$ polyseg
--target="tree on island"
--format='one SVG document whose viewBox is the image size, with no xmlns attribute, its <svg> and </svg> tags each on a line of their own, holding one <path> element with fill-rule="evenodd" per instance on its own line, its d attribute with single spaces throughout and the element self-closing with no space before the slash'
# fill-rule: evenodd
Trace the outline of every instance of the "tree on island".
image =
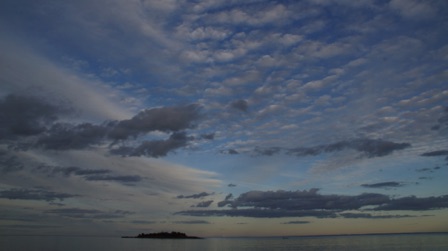
<svg viewBox="0 0 448 251">
<path fill-rule="evenodd" d="M 123 238 L 149 238 L 168 239 L 200 239 L 199 237 L 191 236 L 187 236 L 185 233 L 172 231 L 173 232 L 168 232 L 148 233 L 142 233 L 134 237 L 123 236 Z"/>
</svg>

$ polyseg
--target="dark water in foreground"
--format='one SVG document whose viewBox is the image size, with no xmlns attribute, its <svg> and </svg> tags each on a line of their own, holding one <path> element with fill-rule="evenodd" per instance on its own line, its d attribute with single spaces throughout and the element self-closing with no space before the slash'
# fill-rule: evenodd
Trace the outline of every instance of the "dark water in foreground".
<svg viewBox="0 0 448 251">
<path fill-rule="evenodd" d="M 79 251 L 77 250 L 87 251 L 91 250 L 100 251 L 104 250 L 109 251 L 137 251 L 158 250 L 162 251 L 169 250 L 181 251 L 206 250 L 219 251 L 223 250 L 242 251 L 252 250 L 263 251 L 279 250 L 283 251 L 288 250 L 319 251 L 361 250 L 366 251 L 374 250 L 389 251 L 415 251 L 420 250 L 443 251 L 448 251 L 448 234 L 419 234 L 417 235 L 385 235 L 351 236 L 313 237 L 297 237 L 285 239 L 281 238 L 212 238 L 197 240 L 169 240 L 147 239 L 122 239 L 118 237 L 97 237 L 37 236 L 0 236 L 0 250 L 5 251 Z"/>
</svg>

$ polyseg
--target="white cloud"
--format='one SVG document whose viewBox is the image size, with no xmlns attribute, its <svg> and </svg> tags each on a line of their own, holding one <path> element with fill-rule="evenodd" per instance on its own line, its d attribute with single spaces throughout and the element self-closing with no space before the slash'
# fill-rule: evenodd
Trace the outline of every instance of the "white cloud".
<svg viewBox="0 0 448 251">
<path fill-rule="evenodd" d="M 213 16 L 214 17 L 210 16 L 210 20 L 212 20 L 215 22 L 223 24 L 244 24 L 248 25 L 257 26 L 269 23 L 271 24 L 273 23 L 282 24 L 292 17 L 293 13 L 288 10 L 285 6 L 281 4 L 276 4 L 278 5 L 265 7 L 262 9 L 256 9 L 258 10 L 248 8 L 246 9 L 232 9 L 227 11 L 223 11 Z"/>
<path fill-rule="evenodd" d="M 261 117 L 267 116 L 274 115 L 278 114 L 284 107 L 280 105 L 276 104 L 271 104 L 260 110 L 257 113 L 258 116 Z"/>
<path fill-rule="evenodd" d="M 208 51 L 200 50 L 188 50 L 183 53 L 182 56 L 185 59 L 189 62 L 205 63 L 209 58 L 209 53 Z"/>
<path fill-rule="evenodd" d="M 8 92 L 29 94 L 32 89 L 36 90 L 35 94 L 43 94 L 46 98 L 51 99 L 63 100 L 72 105 L 74 109 L 79 111 L 84 118 L 90 120 L 123 119 L 127 119 L 132 115 L 129 110 L 119 105 L 119 100 L 107 96 L 121 95 L 105 86 L 105 84 L 98 80 L 89 78 L 72 71 L 59 66 L 23 45 L 18 41 L 4 41 L 0 41 L 3 50 L 1 60 L 1 64 L 5 66 L 0 69 L 0 77 L 3 84 L 3 89 Z"/>
<path fill-rule="evenodd" d="M 232 89 L 222 86 L 218 86 L 220 87 L 209 88 L 205 89 L 205 94 L 211 96 L 227 96 L 233 94 L 233 93 Z"/>
<path fill-rule="evenodd" d="M 304 57 L 305 59 L 324 58 L 324 59 L 329 58 L 343 54 L 346 54 L 352 51 L 352 45 L 348 41 L 346 42 L 340 41 L 328 44 L 324 43 L 320 41 L 311 41 L 309 40 L 302 43 L 295 49 L 295 53 Z"/>
<path fill-rule="evenodd" d="M 28 188 L 35 187 L 42 187 L 57 188 L 59 192 L 80 195 L 72 199 L 68 199 L 63 202 L 70 207 L 82 207 L 95 205 L 96 209 L 113 208 L 123 210 L 146 212 L 150 210 L 160 213 L 166 212 L 169 207 L 170 199 L 182 193 L 194 193 L 215 189 L 223 184 L 217 178 L 219 174 L 208 171 L 204 171 L 190 167 L 157 159 L 134 157 L 126 158 L 114 156 L 108 156 L 102 151 L 89 151 L 66 151 L 62 152 L 56 151 L 52 152 L 28 151 L 19 153 L 22 161 L 28 165 L 27 169 L 21 172 L 6 176 L 2 179 L 2 185 L 11 184 L 15 186 Z M 107 181 L 90 181 L 75 175 L 61 177 L 56 175 L 48 176 L 44 169 L 32 169 L 42 164 L 59 167 L 77 167 L 90 170 L 106 169 L 111 171 L 113 175 L 132 176 L 138 176 L 142 178 L 138 183 L 129 185 L 117 182 Z"/>
<path fill-rule="evenodd" d="M 323 79 L 310 81 L 304 84 L 301 88 L 306 91 L 319 90 L 326 87 L 338 78 L 338 76 L 336 75 L 330 75 L 324 78 Z"/>
<path fill-rule="evenodd" d="M 325 106 L 329 105 L 332 98 L 330 95 L 323 95 L 321 96 L 315 100 L 314 104 L 320 106 Z"/>
<path fill-rule="evenodd" d="M 212 39 L 217 40 L 221 40 L 229 36 L 230 35 L 230 31 L 225 29 L 219 29 L 212 27 L 199 27 L 189 33 L 189 37 L 194 40 Z"/>
<path fill-rule="evenodd" d="M 400 13 L 403 17 L 408 18 L 429 18 L 433 17 L 436 11 L 433 7 L 428 4 L 431 3 L 427 1 L 411 0 L 392 0 L 389 4 L 392 9 Z"/>
<path fill-rule="evenodd" d="M 283 34 L 279 39 L 280 43 L 281 43 L 288 46 L 291 45 L 295 44 L 299 42 L 303 39 L 303 36 L 299 35 L 291 34 Z"/>
</svg>

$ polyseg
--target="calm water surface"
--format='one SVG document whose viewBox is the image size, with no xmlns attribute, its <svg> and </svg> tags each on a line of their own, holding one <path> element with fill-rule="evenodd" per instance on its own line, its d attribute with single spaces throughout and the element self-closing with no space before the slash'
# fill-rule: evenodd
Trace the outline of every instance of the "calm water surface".
<svg viewBox="0 0 448 251">
<path fill-rule="evenodd" d="M 206 250 L 218 251 L 225 250 L 240 251 L 255 250 L 259 251 L 276 250 L 284 251 L 288 250 L 321 251 L 360 250 L 367 251 L 371 250 L 392 251 L 404 250 L 409 251 L 427 250 L 436 251 L 448 251 L 448 234 L 421 234 L 417 235 L 381 235 L 359 236 L 315 237 L 297 237 L 285 239 L 281 238 L 212 238 L 197 240 L 168 240 L 146 239 L 122 239 L 118 237 L 89 237 L 33 236 L 29 237 L 21 236 L 0 236 L 0 250 L 9 251 L 76 251 L 80 250 L 84 251 L 93 250 L 100 251 L 104 250 L 109 251 L 137 251 L 160 250 L 160 251 L 171 250 L 181 251 Z"/>
</svg>

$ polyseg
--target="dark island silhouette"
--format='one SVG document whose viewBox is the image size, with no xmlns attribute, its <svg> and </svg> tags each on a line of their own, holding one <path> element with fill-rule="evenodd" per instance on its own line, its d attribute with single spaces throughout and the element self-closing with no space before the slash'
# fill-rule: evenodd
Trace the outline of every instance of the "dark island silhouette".
<svg viewBox="0 0 448 251">
<path fill-rule="evenodd" d="M 194 236 L 188 236 L 184 233 L 178 232 L 173 232 L 168 232 L 148 233 L 142 233 L 136 236 L 122 236 L 122 238 L 144 238 L 163 239 L 202 239 L 202 238 Z"/>
</svg>

